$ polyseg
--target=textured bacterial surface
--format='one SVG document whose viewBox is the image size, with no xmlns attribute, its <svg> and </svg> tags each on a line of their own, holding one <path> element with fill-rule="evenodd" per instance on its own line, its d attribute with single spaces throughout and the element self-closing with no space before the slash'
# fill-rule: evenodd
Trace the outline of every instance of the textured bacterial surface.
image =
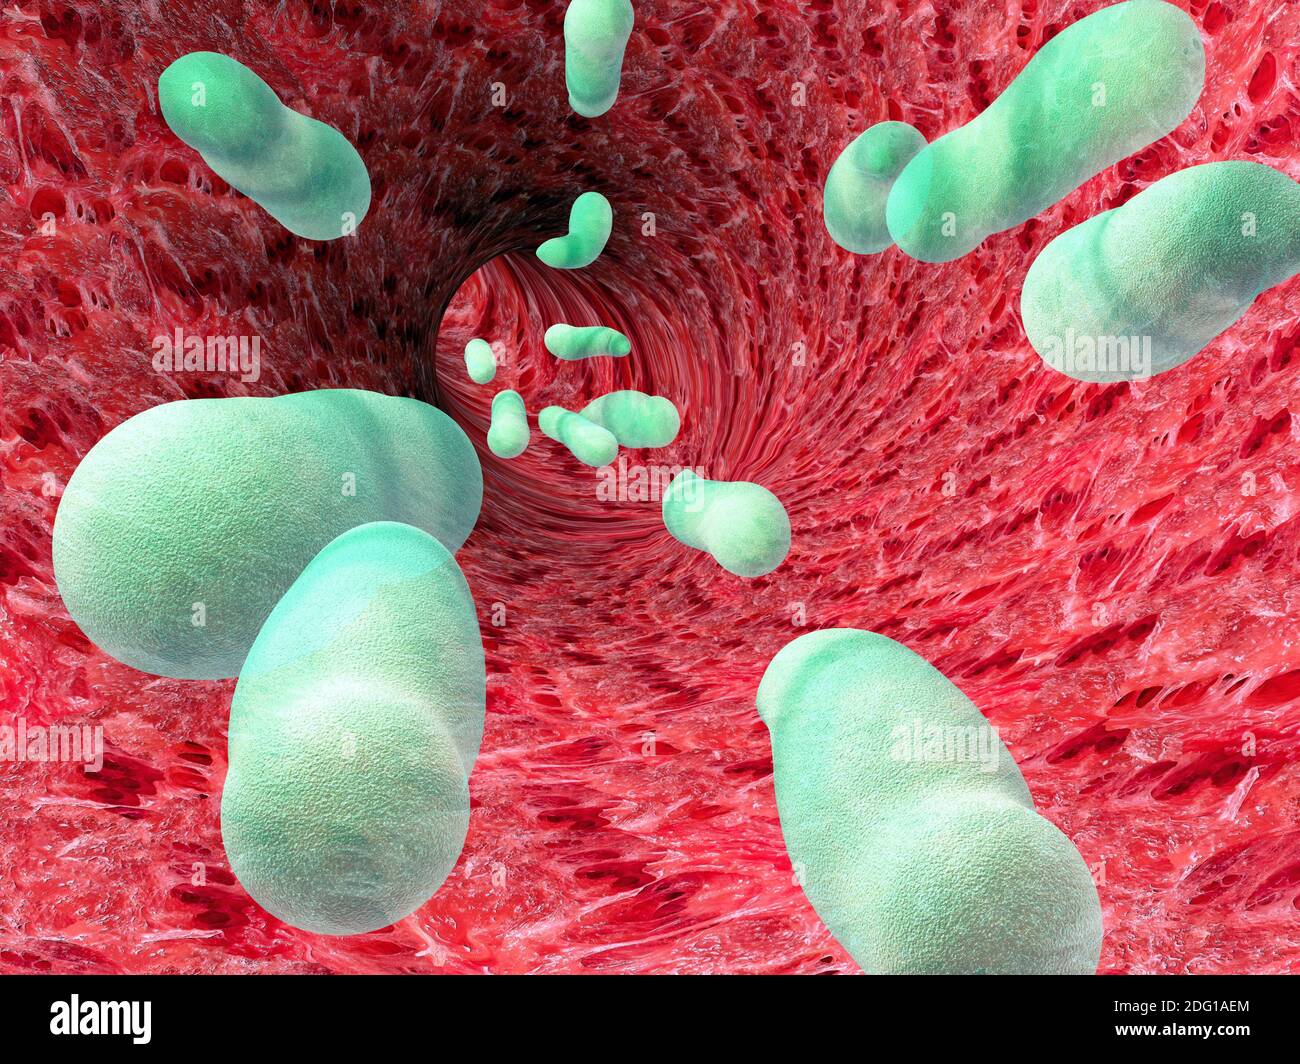
<svg viewBox="0 0 1300 1064">
<path fill-rule="evenodd" d="M 841 628 L 817 630 L 794 639 L 773 658 L 759 685 L 755 706 L 771 735 L 776 793 L 784 838 L 806 894 L 839 942 L 872 974 L 1091 974 L 1096 970 L 1102 936 L 1101 911 L 1093 874 L 1065 837 L 1034 811 L 1032 797 L 1009 753 L 976 707 L 938 671 L 903 645 L 873 633 Z"/>
<path fill-rule="evenodd" d="M 1171 135 L 1101 173 L 1044 214 L 944 266 L 839 250 L 823 227 L 821 189 L 838 151 L 872 122 L 905 120 L 931 140 L 983 110 L 1045 40 L 1100 5 L 1089 0 L 638 3 L 617 102 L 594 121 L 572 114 L 563 82 L 562 5 L 533 1 L 304 5 L 218 0 L 203 4 L 13 0 L 0 19 L 0 716 L 104 726 L 104 770 L 0 761 L 0 971 L 529 972 L 856 972 L 795 885 L 777 821 L 768 738 L 753 699 L 767 661 L 802 630 L 842 625 L 882 632 L 932 661 L 987 715 L 1016 759 L 1039 809 L 1098 871 L 1104 972 L 1300 971 L 1300 645 L 1300 471 L 1291 403 L 1300 415 L 1300 282 L 1276 287 L 1195 359 L 1146 383 L 1084 384 L 1046 370 L 1025 339 L 1016 310 L 1026 267 L 1051 238 L 1183 166 L 1224 158 L 1253 159 L 1300 178 L 1300 6 L 1283 0 L 1181 1 L 1205 36 L 1208 81 L 1195 110 Z M 93 650 L 62 609 L 51 573 L 50 534 L 59 488 L 92 444 L 126 417 L 166 400 L 332 387 L 369 388 L 433 400 L 464 426 L 484 461 L 484 514 L 457 557 L 476 601 L 488 660 L 487 717 L 463 856 L 435 899 L 389 930 L 334 940 L 287 928 L 253 903 L 229 873 L 217 823 L 232 684 L 149 679 Z M 359 149 L 374 182 L 371 211 L 355 236 L 320 244 L 297 239 L 215 177 L 158 117 L 152 86 L 178 54 L 217 49 L 256 69 L 286 104 L 338 128 Z M 613 485 L 540 434 L 518 459 L 496 460 L 483 443 L 494 390 L 518 389 L 531 412 L 627 387 L 670 398 L 682 413 L 682 433 L 663 451 L 620 452 Z M 771 485 L 790 512 L 794 547 L 774 574 L 743 582 L 664 532 L 648 463 Z M 261 377 L 153 371 L 150 341 L 176 329 L 261 336 Z M 601 258 L 581 271 L 550 271 L 532 249 L 564 228 L 574 195 L 590 187 L 608 196 L 619 221 Z M 631 356 L 562 363 L 541 346 L 555 321 L 602 322 L 630 336 Z M 462 350 L 474 335 L 503 343 L 492 388 L 468 380 Z"/>
<path fill-rule="evenodd" d="M 153 407 L 114 429 L 82 460 L 63 492 L 54 527 L 52 553 L 56 580 L 65 609 L 99 649 L 141 671 L 183 679 L 222 679 L 235 677 L 269 613 L 317 552 L 335 536 L 369 520 L 403 521 L 424 529 L 453 551 L 461 546 L 476 523 L 481 503 L 481 472 L 475 451 L 459 427 L 430 404 L 368 391 L 324 389 L 276 397 L 187 400 Z"/>
<path fill-rule="evenodd" d="M 484 657 L 469 589 L 451 554 L 435 538 L 409 525 L 381 521 L 359 526 L 331 541 L 306 567 L 264 624 L 239 676 L 229 720 L 229 766 L 222 797 L 223 842 L 237 880 L 267 909 L 296 927 L 340 936 L 379 929 L 412 913 L 431 897 L 457 863 L 470 817 L 467 778 L 479 750 L 484 718 Z"/>
</svg>

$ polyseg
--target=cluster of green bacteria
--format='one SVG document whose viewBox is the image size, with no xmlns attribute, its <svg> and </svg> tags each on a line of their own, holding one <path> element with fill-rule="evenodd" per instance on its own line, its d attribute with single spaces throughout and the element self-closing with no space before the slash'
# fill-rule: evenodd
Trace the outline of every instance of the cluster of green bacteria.
<svg viewBox="0 0 1300 1064">
<path fill-rule="evenodd" d="M 770 490 L 749 482 L 710 480 L 687 468 L 679 472 L 662 496 L 662 514 L 666 529 L 677 541 L 710 554 L 724 570 L 747 579 L 771 573 L 784 561 L 791 547 L 791 528 L 785 508 Z M 677 438 L 681 423 L 679 411 L 670 399 L 633 390 L 617 390 L 597 397 L 576 412 L 554 404 L 542 408 L 536 417 L 541 433 L 564 446 L 579 462 L 594 468 L 605 468 L 617 458 L 619 448 L 649 449 L 666 447 Z M 567 234 L 546 241 L 535 250 L 539 259 L 555 269 L 578 269 L 591 265 L 602 253 L 613 229 L 613 209 L 599 192 L 585 192 L 571 206 Z M 609 326 L 554 323 L 544 333 L 544 347 L 562 361 L 629 356 L 633 345 L 625 334 Z M 496 456 L 509 460 L 523 453 L 531 440 L 524 398 L 515 390 L 501 390 L 493 397 L 487 445 Z M 498 366 L 492 344 L 476 336 L 464 348 L 466 371 L 473 382 L 486 385 L 495 379 Z"/>
<path fill-rule="evenodd" d="M 485 710 L 485 661 L 473 600 L 454 555 L 477 522 L 483 481 L 476 452 L 459 427 L 440 410 L 412 399 L 337 388 L 282 396 L 187 400 L 155 406 L 114 428 L 89 451 L 70 478 L 57 511 L 53 536 L 53 568 L 66 608 L 92 641 L 115 659 L 155 675 L 194 680 L 238 679 L 231 709 L 228 771 L 222 798 L 222 834 L 232 870 L 257 902 L 291 925 L 326 934 L 373 931 L 409 914 L 435 891 L 456 863 L 469 821 L 468 777 L 478 751 Z"/>
<path fill-rule="evenodd" d="M 1049 208 L 1096 174 L 1173 130 L 1190 114 L 1204 86 L 1205 55 L 1199 31 L 1189 15 L 1163 0 L 1129 0 L 1099 10 L 1068 27 L 1041 48 L 1000 96 L 975 119 L 929 144 L 908 124 L 890 121 L 872 126 L 845 148 L 827 175 L 823 204 L 826 229 L 839 245 L 858 254 L 877 253 L 894 244 L 917 260 L 938 264 L 963 257 L 991 235 L 1020 224 Z M 1021 294 L 1021 315 L 1030 344 L 1049 366 L 1076 379 L 1098 382 L 1139 379 L 1171 369 L 1187 361 L 1246 313 L 1258 294 L 1300 272 L 1300 184 L 1269 166 L 1243 160 L 1193 166 L 1164 178 L 1127 202 L 1061 234 L 1044 248 L 1028 270 Z"/>
<path fill-rule="evenodd" d="M 102 650 L 146 672 L 191 680 L 236 677 L 221 828 L 233 871 L 255 899 L 286 922 L 311 931 L 345 935 L 380 928 L 418 909 L 456 865 L 469 821 L 468 781 L 483 730 L 486 670 L 473 602 L 454 555 L 475 524 L 483 496 L 480 462 L 465 434 L 441 412 L 418 401 L 343 389 L 277 397 L 182 401 L 151 409 L 113 430 L 87 454 L 67 486 L 54 526 L 55 575 L 69 612 Z M 1093 972 L 1099 957 L 1103 923 L 1093 878 L 1070 841 L 1038 814 L 1016 764 L 975 706 L 934 667 L 898 643 L 865 630 L 830 629 L 799 636 L 772 658 L 757 692 L 757 709 L 772 738 L 777 802 L 789 854 L 816 911 L 864 969 L 874 972 Z M 826 179 L 825 223 L 838 244 L 865 255 L 895 244 L 923 262 L 951 261 L 1051 205 L 1092 175 L 1173 128 L 1190 112 L 1204 81 L 1204 51 L 1191 19 L 1162 0 L 1128 0 L 1087 17 L 1052 39 L 983 115 L 930 144 L 903 122 L 875 125 L 845 149 Z M 1021 302 L 1028 334 L 1040 354 L 1054 336 L 1144 335 L 1153 337 L 1157 372 L 1183 362 L 1244 311 L 1259 292 L 1297 270 L 1300 194 L 1292 180 L 1254 162 L 1222 162 L 1185 170 L 1055 239 L 1031 267 Z M 370 206 L 366 167 L 341 133 L 286 108 L 255 74 L 227 57 L 199 52 L 175 61 L 160 78 L 160 103 L 168 124 L 224 178 L 301 237 L 330 240 L 352 234 Z M 670 534 L 743 578 L 773 571 L 790 550 L 790 524 L 780 500 L 760 484 L 708 480 L 687 469 L 664 492 L 662 517 Z M 577 412 L 549 405 L 537 416 L 541 430 L 590 467 L 611 463 L 620 448 L 663 448 L 678 436 L 681 415 L 670 399 L 625 389 L 598 396 Z M 613 106 L 634 14 L 627 0 L 572 0 L 565 17 L 566 81 L 573 110 L 593 118 Z M 537 257 L 558 270 L 594 263 L 612 232 L 613 209 L 601 194 L 588 191 L 573 203 L 567 234 L 541 244 Z M 547 329 L 544 346 L 560 360 L 628 356 L 631 340 L 608 326 L 556 324 Z M 493 396 L 487 447 L 502 459 L 523 454 L 531 438 L 523 396 L 507 389 Z M 476 337 L 465 347 L 466 372 L 479 385 L 494 381 L 498 362 L 489 342 Z"/>
</svg>

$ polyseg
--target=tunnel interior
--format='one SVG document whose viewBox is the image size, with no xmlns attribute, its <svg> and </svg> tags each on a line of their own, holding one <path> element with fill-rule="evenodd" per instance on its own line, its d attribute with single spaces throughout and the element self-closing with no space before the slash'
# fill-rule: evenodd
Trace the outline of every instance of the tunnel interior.
<svg viewBox="0 0 1300 1064">
<path fill-rule="evenodd" d="M 0 764 L 0 871 L 24 890 L 0 893 L 0 971 L 856 972 L 806 902 L 781 840 L 767 735 L 752 702 L 771 655 L 804 630 L 850 625 L 886 634 L 935 662 L 985 713 L 1017 759 L 1040 811 L 1070 837 L 1094 871 L 1104 910 L 1103 972 L 1228 972 L 1300 958 L 1300 833 L 1295 826 L 1300 659 L 1286 632 L 1297 618 L 1300 468 L 1290 453 L 1300 373 L 1294 280 L 1262 295 L 1245 319 L 1185 366 L 1147 382 L 1087 385 L 1048 371 L 1026 342 L 1016 306 L 1026 267 L 1051 238 L 1181 167 L 1220 158 L 1251 158 L 1300 177 L 1300 10 L 1282 0 L 1184 3 L 1205 37 L 1210 72 L 1198 107 L 1175 132 L 1108 169 L 1045 213 L 945 266 L 841 251 L 821 225 L 821 183 L 841 147 L 873 121 L 907 120 L 930 140 L 985 109 L 1042 43 L 1098 5 L 1078 0 L 639 4 L 617 105 L 598 120 L 573 115 L 562 92 L 561 5 L 536 1 L 281 4 L 253 0 L 113 5 L 17 0 L 0 29 L 0 481 L 0 706 L 7 717 L 104 725 L 108 754 L 98 775 L 65 765 Z M 462 425 L 484 464 L 484 511 L 459 557 L 479 609 L 489 673 L 487 731 L 471 784 L 473 816 L 461 865 L 425 908 L 381 933 L 329 940 L 282 925 L 245 895 L 224 861 L 218 819 L 231 684 L 144 677 L 96 650 L 64 611 L 51 573 L 50 532 L 61 486 L 96 440 L 127 417 L 166 401 L 331 387 L 367 388 L 432 401 Z M 213 174 L 158 115 L 157 74 L 178 54 L 221 50 L 258 71 L 289 105 L 338 127 L 360 150 L 373 180 L 373 208 L 355 237 L 322 244 L 295 238 Z M 492 393 L 511 387 L 531 412 L 629 387 L 673 398 L 684 428 L 669 448 L 625 452 L 614 483 L 536 432 L 525 455 L 503 462 L 484 446 Z M 769 485 L 791 514 L 793 551 L 772 575 L 742 582 L 666 535 L 652 484 L 662 468 Z M 260 379 L 155 371 L 150 341 L 175 329 L 262 337 Z M 548 270 L 532 249 L 563 230 L 572 197 L 593 188 L 610 198 L 616 221 L 606 253 L 583 271 Z M 541 334 L 554 322 L 615 325 L 633 340 L 629 357 L 565 364 L 546 353 Z M 501 343 L 501 365 L 490 389 L 467 379 L 461 352 L 473 335 Z"/>
</svg>

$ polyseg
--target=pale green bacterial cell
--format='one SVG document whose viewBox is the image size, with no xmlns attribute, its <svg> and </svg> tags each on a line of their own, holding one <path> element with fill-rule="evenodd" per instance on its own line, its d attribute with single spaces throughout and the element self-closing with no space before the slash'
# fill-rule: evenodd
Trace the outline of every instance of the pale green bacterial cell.
<svg viewBox="0 0 1300 1064">
<path fill-rule="evenodd" d="M 565 77 L 571 108 L 584 117 L 596 117 L 608 111 L 615 101 L 619 90 L 624 52 L 633 27 L 634 13 L 630 0 L 572 0 L 565 12 L 563 27 L 565 47 Z"/>
<path fill-rule="evenodd" d="M 631 341 L 621 332 L 605 326 L 574 326 L 561 323 L 550 326 L 544 335 L 544 345 L 553 355 L 564 360 L 575 360 L 603 356 L 623 357 L 631 351 Z"/>
<path fill-rule="evenodd" d="M 493 454 L 506 459 L 514 458 L 525 451 L 530 441 L 530 432 L 524 402 L 520 394 L 513 390 L 505 390 L 498 393 L 493 399 L 491 407 L 491 420 L 486 441 Z"/>
<path fill-rule="evenodd" d="M 690 469 L 684 469 L 673 479 L 662 499 L 663 520 L 670 535 L 684 544 L 707 552 L 728 572 L 746 578 L 762 576 L 776 569 L 788 554 L 791 543 L 791 527 L 785 508 L 772 492 L 758 484 L 740 481 L 715 481 L 700 476 Z"/>
<path fill-rule="evenodd" d="M 453 552 L 464 542 L 476 522 L 482 499 L 482 473 L 473 446 L 459 427 L 441 411 L 417 400 L 354 390 L 322 390 L 275 397 L 183 400 L 154 407 L 117 426 L 90 450 L 70 478 L 57 512 L 53 533 L 53 569 L 66 609 L 90 639 L 113 658 L 146 672 L 183 679 L 218 679 L 236 676 L 255 637 L 274 605 L 325 543 L 352 527 L 378 520 L 400 521 L 426 530 Z"/>
<path fill-rule="evenodd" d="M 158 79 L 159 102 L 164 119 L 180 139 L 199 152 L 208 166 L 230 185 L 250 198 L 295 235 L 314 240 L 331 240 L 354 233 L 369 209 L 372 189 L 365 164 L 353 146 L 337 129 L 284 106 L 270 87 L 250 69 L 225 54 L 196 51 L 173 61 Z"/>
<path fill-rule="evenodd" d="M 486 384 L 491 382 L 496 375 L 497 365 L 494 352 L 490 344 L 481 338 L 473 338 L 465 345 L 464 356 L 468 375 L 476 384 Z"/>
<path fill-rule="evenodd" d="M 1204 84 L 1205 55 L 1198 27 L 1186 13 L 1163 0 L 1128 0 L 1094 13 L 1071 25 L 1043 46 L 1002 94 L 974 120 L 932 142 L 907 163 L 889 193 L 885 214 L 889 233 L 905 254 L 926 262 L 949 262 L 973 250 L 988 236 L 1017 225 L 1050 207 L 1097 173 L 1175 129 L 1192 110 Z"/>
<path fill-rule="evenodd" d="M 600 396 L 588 403 L 580 412 L 582 416 L 611 432 L 620 446 L 632 448 L 650 448 L 667 446 L 675 439 L 680 428 L 680 416 L 674 404 L 665 397 L 649 395 L 635 390 L 619 390 Z"/>
<path fill-rule="evenodd" d="M 823 213 L 827 231 L 838 245 L 851 252 L 865 254 L 881 252 L 894 243 L 886 224 L 885 209 L 890 190 L 902 169 L 926 144 L 925 138 L 913 127 L 904 122 L 888 121 L 871 126 L 844 149 L 831 167 L 824 186 Z"/>
<path fill-rule="evenodd" d="M 543 408 L 538 417 L 539 427 L 544 434 L 568 448 L 575 458 L 587 465 L 598 468 L 607 465 L 617 457 L 618 443 L 613 434 L 580 414 L 553 405 Z"/>
<path fill-rule="evenodd" d="M 772 659 L 757 691 L 757 710 L 770 731 L 777 803 L 787 850 L 815 911 L 864 971 L 873 974 L 1093 974 L 1098 964 L 1103 929 L 1098 895 L 1088 868 L 1070 840 L 1038 813 L 1014 760 L 975 706 L 937 669 L 899 643 L 866 630 L 830 629 L 799 636 Z"/>
<path fill-rule="evenodd" d="M 537 257 L 547 265 L 558 269 L 571 269 L 585 267 L 595 261 L 604 249 L 612 230 L 613 211 L 609 201 L 599 192 L 588 192 L 578 196 L 570 209 L 568 233 L 563 237 L 552 238 L 542 243 L 536 250 Z"/>
<path fill-rule="evenodd" d="M 441 885 L 459 858 L 469 820 L 468 778 L 478 752 L 484 722 L 486 665 L 475 610 L 465 579 L 451 554 L 433 536 L 408 525 L 380 521 L 355 528 L 330 541 L 308 564 L 268 616 L 247 656 L 233 697 L 229 729 L 229 767 L 221 803 L 222 834 L 231 869 L 252 897 L 276 917 L 300 929 L 331 935 L 359 934 L 386 926 L 417 910 Z"/>
<path fill-rule="evenodd" d="M 1097 382 L 1140 379 L 1181 365 L 1242 317 L 1259 294 L 1300 272 L 1300 183 L 1269 166 L 1246 161 L 1225 161 L 1190 167 L 1157 181 L 1118 208 L 1100 214 L 1058 236 L 1044 248 L 1027 273 L 1021 297 L 1021 315 L 1030 343 L 1048 365 L 1076 379 Z"/>
</svg>

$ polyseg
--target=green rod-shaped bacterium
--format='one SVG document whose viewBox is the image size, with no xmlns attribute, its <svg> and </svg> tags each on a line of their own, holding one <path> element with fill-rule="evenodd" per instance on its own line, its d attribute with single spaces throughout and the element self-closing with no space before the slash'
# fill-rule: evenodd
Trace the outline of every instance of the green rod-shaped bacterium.
<svg viewBox="0 0 1300 1064">
<path fill-rule="evenodd" d="M 544 434 L 567 447 L 576 459 L 585 464 L 597 468 L 606 466 L 617 457 L 618 441 L 609 431 L 578 414 L 554 405 L 543 408 L 538 417 L 539 427 Z"/>
<path fill-rule="evenodd" d="M 632 448 L 650 448 L 666 446 L 676 438 L 680 427 L 680 417 L 674 404 L 666 398 L 647 394 L 636 390 L 619 390 L 602 395 L 588 403 L 580 412 L 584 417 L 612 433 L 620 446 Z"/>
<path fill-rule="evenodd" d="M 1300 183 L 1267 165 L 1245 161 L 1224 161 L 1187 168 L 1159 180 L 1116 209 L 1104 212 L 1054 238 L 1027 271 L 1021 298 L 1021 314 L 1030 343 L 1048 365 L 1078 380 L 1099 382 L 1138 379 L 1168 370 L 1192 357 L 1245 314 L 1259 294 L 1300 272 Z"/>
<path fill-rule="evenodd" d="M 490 344 L 481 338 L 473 338 L 465 346 L 464 357 L 468 374 L 472 381 L 478 384 L 488 384 L 494 379 L 497 369 L 495 355 Z"/>
<path fill-rule="evenodd" d="M 893 183 L 904 167 L 926 144 L 924 137 L 911 126 L 902 122 L 890 121 L 875 124 L 855 139 L 843 150 L 830 169 L 824 187 L 823 212 L 826 228 L 834 241 L 847 250 L 860 254 L 878 253 L 894 243 L 886 224 L 886 205 Z"/>
<path fill-rule="evenodd" d="M 1171 131 L 1191 112 L 1204 83 L 1205 59 L 1199 28 L 1186 13 L 1163 0 L 1129 0 L 1098 11 L 1069 26 L 1043 46 L 1002 94 L 976 118 L 925 147 L 907 163 L 889 193 L 885 216 L 891 237 L 907 255 L 926 262 L 950 262 L 975 248 L 988 236 L 1021 223 L 1054 204 L 1098 172 Z"/>
<path fill-rule="evenodd" d="M 567 361 L 603 356 L 623 357 L 631 351 L 631 341 L 622 333 L 606 326 L 590 326 L 578 327 L 562 323 L 550 326 L 544 335 L 544 345 L 554 356 Z"/>
<path fill-rule="evenodd" d="M 308 565 L 268 616 L 244 663 L 232 702 L 229 729 L 229 765 L 221 805 L 222 836 L 232 871 L 258 904 L 293 926 L 321 934 L 346 935 L 373 931 L 411 914 L 437 890 L 459 858 L 469 820 L 468 778 L 478 752 L 484 719 L 485 661 L 475 611 L 465 579 L 451 554 L 434 538 L 408 525 L 383 522 L 356 527 L 328 543 Z"/>
<path fill-rule="evenodd" d="M 662 511 L 665 526 L 671 535 L 684 544 L 707 552 L 728 572 L 747 578 L 765 575 L 778 567 L 788 554 L 791 543 L 791 528 L 788 516 L 779 499 L 769 490 L 755 483 L 708 480 L 687 468 L 673 479 L 663 496 Z"/>
<path fill-rule="evenodd" d="M 235 677 L 266 616 L 316 553 L 334 537 L 362 523 L 387 520 L 409 523 L 435 536 L 451 552 L 459 548 L 477 520 L 482 494 L 481 470 L 473 446 L 456 423 L 436 408 L 415 400 L 341 388 L 274 397 L 182 400 L 154 407 L 115 427 L 89 451 L 71 477 L 59 505 L 53 531 L 53 570 L 66 608 L 92 642 L 121 662 L 151 673 L 187 680 Z"/>
<path fill-rule="evenodd" d="M 609 202 L 600 192 L 588 192 L 579 196 L 571 206 L 568 232 L 565 236 L 552 238 L 542 243 L 536 250 L 537 257 L 547 265 L 559 269 L 571 269 L 585 267 L 595 261 L 604 249 L 612 230 L 613 211 Z"/>
<path fill-rule="evenodd" d="M 574 111 L 586 117 L 596 117 L 608 111 L 615 101 L 619 90 L 623 55 L 634 23 L 634 13 L 630 0 L 572 0 L 565 12 L 563 27 L 565 46 L 565 75 L 570 104 Z"/>
<path fill-rule="evenodd" d="M 193 52 L 173 61 L 158 79 L 159 102 L 165 121 L 181 140 L 198 151 L 210 168 L 229 184 L 252 199 L 292 233 L 313 240 L 331 240 L 353 233 L 368 211 L 372 192 L 366 167 L 357 151 L 337 129 L 284 106 L 270 87 L 250 69 L 228 56 L 211 52 Z"/>
<path fill-rule="evenodd" d="M 514 458 L 525 451 L 530 441 L 530 432 L 524 402 L 520 394 L 513 390 L 504 390 L 494 396 L 491 406 L 491 421 L 487 436 L 488 447 L 496 456 L 507 459 Z"/>
<path fill-rule="evenodd" d="M 883 635 L 852 629 L 830 629 L 799 636 L 771 660 L 757 691 L 757 709 L 771 736 L 777 806 L 788 852 L 811 904 L 838 940 L 868 974 L 1094 974 L 1099 958 L 1103 924 L 1098 897 L 1089 869 L 1069 839 L 1037 813 L 1019 770 L 998 736 L 962 692 L 923 658 Z"/>
</svg>

